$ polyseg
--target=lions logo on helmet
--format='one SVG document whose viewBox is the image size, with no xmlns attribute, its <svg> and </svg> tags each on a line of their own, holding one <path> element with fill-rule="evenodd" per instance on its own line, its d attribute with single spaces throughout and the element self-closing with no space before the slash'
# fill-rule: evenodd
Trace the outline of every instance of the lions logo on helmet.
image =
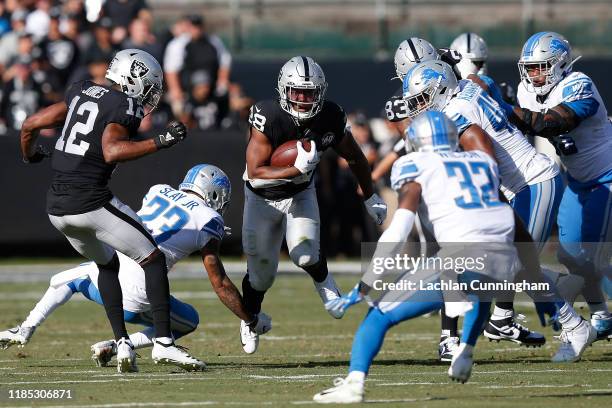
<svg viewBox="0 0 612 408">
<path fill-rule="evenodd" d="M 571 48 L 569 43 L 562 35 L 552 32 L 541 32 L 535 34 L 529 38 L 523 47 L 518 65 L 521 79 L 525 84 L 527 90 L 535 93 L 539 95 L 545 95 L 549 93 L 555 85 L 559 83 L 563 78 L 571 72 L 573 64 L 581 57 L 571 60 Z"/>
<path fill-rule="evenodd" d="M 183 181 L 179 186 L 179 190 L 184 191 L 191 191 L 199 195 L 209 207 L 223 215 L 230 201 L 231 195 L 231 184 L 229 179 L 223 171 L 214 165 L 205 164 L 201 164 L 191 168 L 187 173 Z"/>
<path fill-rule="evenodd" d="M 458 87 L 457 79 L 450 66 L 442 61 L 433 60 L 424 62 L 418 64 L 409 71 L 403 81 L 403 97 L 406 102 L 409 116 L 414 117 L 420 113 L 427 110 L 442 110 L 456 91 Z"/>
<path fill-rule="evenodd" d="M 403 80 L 409 70 L 417 64 L 421 62 L 432 60 L 437 60 L 440 58 L 438 53 L 432 44 L 425 40 L 416 37 L 412 37 L 407 40 L 402 41 L 395 52 L 394 61 L 397 77 Z"/>
<path fill-rule="evenodd" d="M 458 144 L 458 133 L 455 125 L 443 112 L 435 111 L 429 111 L 422 113 L 415 117 L 410 126 L 406 131 L 406 145 L 412 147 L 414 151 L 425 152 L 447 152 L 456 151 Z"/>
<path fill-rule="evenodd" d="M 137 49 L 125 49 L 117 53 L 111 62 L 105 76 L 109 80 L 120 87 L 121 91 L 129 96 L 134 98 L 151 110 L 156 108 L 161 98 L 163 91 L 163 72 L 161 67 L 157 60 L 147 52 Z"/>
</svg>

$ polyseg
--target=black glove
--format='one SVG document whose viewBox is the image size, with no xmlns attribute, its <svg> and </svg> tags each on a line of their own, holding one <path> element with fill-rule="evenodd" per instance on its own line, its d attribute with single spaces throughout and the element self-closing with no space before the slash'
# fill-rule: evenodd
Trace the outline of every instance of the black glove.
<svg viewBox="0 0 612 408">
<path fill-rule="evenodd" d="M 457 78 L 458 79 L 462 79 L 461 74 L 458 68 L 457 69 L 457 64 L 461 61 L 462 57 L 458 51 L 448 48 L 441 48 L 437 50 L 441 60 L 451 66 Z"/>
<path fill-rule="evenodd" d="M 159 135 L 154 138 L 155 143 L 158 149 L 168 148 L 181 141 L 187 137 L 187 131 L 185 126 L 182 122 L 174 121 L 169 124 L 165 130 L 165 133 Z"/>
<path fill-rule="evenodd" d="M 42 160 L 46 158 L 51 157 L 51 152 L 45 147 L 41 145 L 38 145 L 35 149 L 35 150 L 34 154 L 29 157 L 23 159 L 24 163 L 32 164 L 33 163 L 38 163 L 42 161 Z"/>
</svg>

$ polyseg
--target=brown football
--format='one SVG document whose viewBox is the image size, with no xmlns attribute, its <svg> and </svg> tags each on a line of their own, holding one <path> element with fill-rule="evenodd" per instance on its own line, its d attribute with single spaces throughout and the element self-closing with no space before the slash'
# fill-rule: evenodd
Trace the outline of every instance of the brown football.
<svg viewBox="0 0 612 408">
<path fill-rule="evenodd" d="M 291 140 L 286 142 L 279 146 L 274 150 L 270 159 L 270 165 L 276 167 L 289 167 L 293 166 L 297 157 L 297 140 Z M 311 151 L 310 150 L 311 145 L 309 140 L 303 139 L 301 140 L 303 148 L 307 151 Z"/>
</svg>

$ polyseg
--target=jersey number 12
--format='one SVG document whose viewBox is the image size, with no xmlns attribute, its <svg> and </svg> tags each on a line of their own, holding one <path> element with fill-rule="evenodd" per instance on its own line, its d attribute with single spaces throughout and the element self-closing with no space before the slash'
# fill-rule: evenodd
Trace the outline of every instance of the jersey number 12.
<svg viewBox="0 0 612 408">
<path fill-rule="evenodd" d="M 58 139 L 55 146 L 56 149 L 68 153 L 80 156 L 84 156 L 91 145 L 83 140 L 76 140 L 77 133 L 83 136 L 88 134 L 93 130 L 96 118 L 99 111 L 97 103 L 91 101 L 87 101 L 81 104 L 76 110 L 76 114 L 81 116 L 87 113 L 87 118 L 85 122 L 77 122 L 72 125 L 68 137 L 66 134 L 80 96 L 75 96 L 70 103 L 69 109 L 61 135 Z"/>
</svg>

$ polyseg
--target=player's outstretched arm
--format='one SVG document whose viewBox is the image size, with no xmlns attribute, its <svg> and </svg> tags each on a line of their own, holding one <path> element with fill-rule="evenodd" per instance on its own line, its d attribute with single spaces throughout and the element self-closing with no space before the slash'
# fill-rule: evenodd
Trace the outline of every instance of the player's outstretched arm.
<svg viewBox="0 0 612 408">
<path fill-rule="evenodd" d="M 378 180 L 390 171 L 392 167 L 394 162 L 399 158 L 399 154 L 394 151 L 392 151 L 385 155 L 384 157 L 375 167 L 371 174 L 372 181 L 375 182 Z"/>
<path fill-rule="evenodd" d="M 162 149 L 170 147 L 186 138 L 186 130 L 185 125 L 180 122 L 175 121 L 170 123 L 163 133 L 151 139 L 139 141 L 133 141 L 129 140 L 130 132 L 125 126 L 117 123 L 110 123 L 106 126 L 102 136 L 102 146 L 104 158 L 107 163 L 121 162 L 125 161 L 134 160 Z"/>
<path fill-rule="evenodd" d="M 61 126 L 65 119 L 67 114 L 67 105 L 62 101 L 45 108 L 32 115 L 25 120 L 22 126 L 20 136 L 21 146 L 21 150 L 24 161 L 33 163 L 42 160 L 46 155 L 44 151 L 37 150 L 36 140 L 38 136 L 38 132 L 43 129 L 53 128 Z"/>
<path fill-rule="evenodd" d="M 215 292 L 223 304 L 238 317 L 246 322 L 252 322 L 257 318 L 247 311 L 242 299 L 240 293 L 231 280 L 226 274 L 222 262 L 219 257 L 219 253 L 220 241 L 212 238 L 201 251 L 202 260 L 212 286 Z"/>
<path fill-rule="evenodd" d="M 251 126 L 250 133 L 250 138 L 248 143 L 246 152 L 247 172 L 249 179 L 291 179 L 302 174 L 296 167 L 275 167 L 268 165 L 273 151 L 274 150 L 266 135 Z"/>
</svg>

